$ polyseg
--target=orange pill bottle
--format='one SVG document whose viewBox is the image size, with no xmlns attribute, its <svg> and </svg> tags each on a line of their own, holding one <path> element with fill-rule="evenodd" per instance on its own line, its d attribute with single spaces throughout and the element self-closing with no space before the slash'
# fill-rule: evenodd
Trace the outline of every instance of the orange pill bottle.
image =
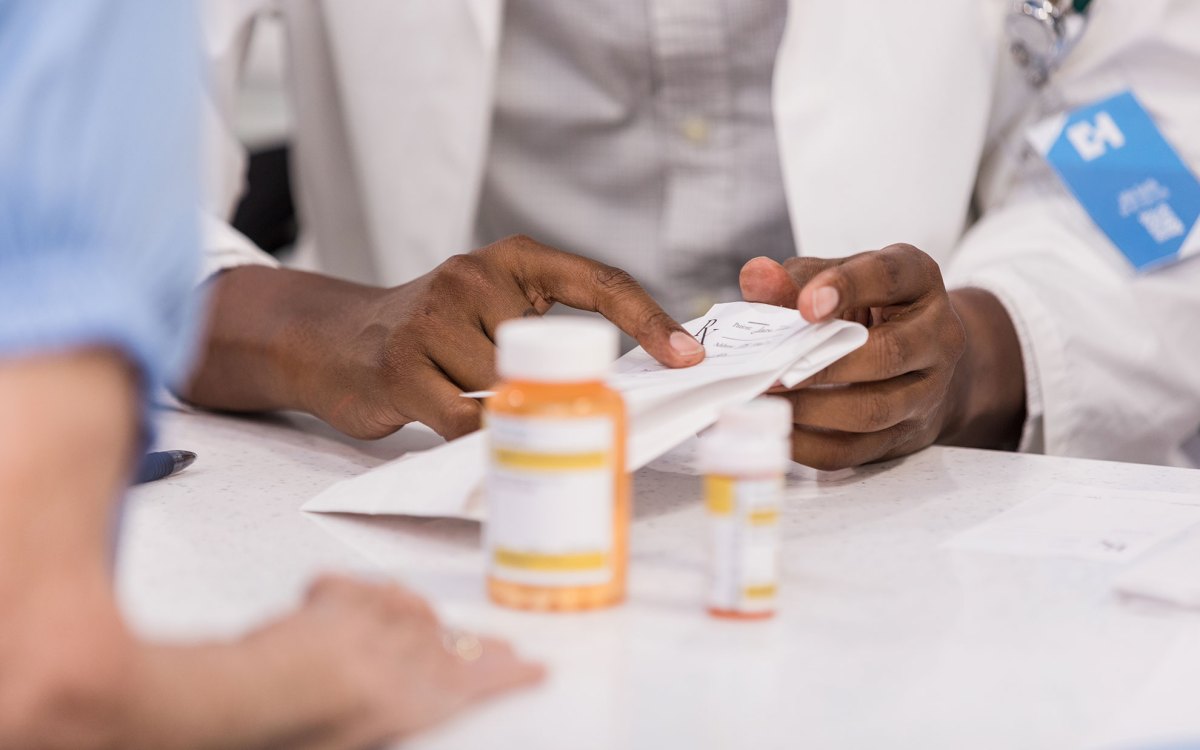
<svg viewBox="0 0 1200 750">
<path fill-rule="evenodd" d="M 499 387 L 485 404 L 490 446 L 485 487 L 487 510 L 485 537 L 489 597 L 498 604 L 515 608 L 546 611 L 575 611 L 610 606 L 624 600 L 626 583 L 630 513 L 630 479 L 625 467 L 626 415 L 621 396 L 604 383 L 618 351 L 618 334 L 611 325 L 597 320 L 564 317 L 503 322 L 497 332 Z"/>
<path fill-rule="evenodd" d="M 714 616 L 737 619 L 758 619 L 771 617 L 776 611 L 780 573 L 780 522 L 785 473 L 789 458 L 792 409 L 789 402 L 779 397 L 761 397 L 750 402 L 723 409 L 715 426 L 699 440 L 699 463 L 704 476 L 705 504 L 709 530 L 709 574 L 708 610 Z"/>
</svg>

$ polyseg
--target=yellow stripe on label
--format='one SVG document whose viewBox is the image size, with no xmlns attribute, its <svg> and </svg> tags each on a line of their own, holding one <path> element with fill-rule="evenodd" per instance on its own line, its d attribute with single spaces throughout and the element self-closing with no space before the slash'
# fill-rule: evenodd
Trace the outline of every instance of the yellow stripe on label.
<svg viewBox="0 0 1200 750">
<path fill-rule="evenodd" d="M 748 518 L 749 523 L 753 525 L 771 525 L 777 523 L 779 516 L 779 511 L 775 508 L 760 508 L 749 513 Z"/>
<path fill-rule="evenodd" d="M 492 556 L 496 565 L 524 570 L 561 572 L 568 571 L 586 571 L 602 569 L 607 565 L 607 555 L 601 551 L 577 553 L 550 554 L 523 552 L 498 547 Z"/>
<path fill-rule="evenodd" d="M 777 592 L 777 587 L 774 585 L 760 585 L 747 587 L 743 589 L 743 596 L 749 599 L 765 599 L 775 597 Z"/>
<path fill-rule="evenodd" d="M 603 469 L 609 465 L 609 452 L 601 451 L 567 454 L 538 453 L 505 449 L 495 449 L 493 458 L 497 464 L 507 468 L 529 471 L 577 471 Z"/>
<path fill-rule="evenodd" d="M 732 478 L 720 476 L 706 476 L 705 481 L 705 491 L 706 505 L 708 512 L 718 515 L 727 515 L 732 513 L 734 508 L 735 482 Z"/>
</svg>

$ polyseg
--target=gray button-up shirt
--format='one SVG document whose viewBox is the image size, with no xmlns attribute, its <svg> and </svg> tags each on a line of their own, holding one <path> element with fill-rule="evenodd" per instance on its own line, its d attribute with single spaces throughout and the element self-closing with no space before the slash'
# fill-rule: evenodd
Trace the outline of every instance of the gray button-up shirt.
<svg viewBox="0 0 1200 750">
<path fill-rule="evenodd" d="M 624 268 L 641 280 L 672 314 L 684 319 L 702 313 L 712 302 L 738 299 L 737 269 L 748 259 L 762 254 L 781 259 L 796 254 L 786 209 L 771 107 L 771 78 L 786 15 L 786 0 L 592 0 L 585 2 L 507 0 L 499 62 L 494 121 L 477 225 L 479 245 L 516 232 Z"/>
</svg>

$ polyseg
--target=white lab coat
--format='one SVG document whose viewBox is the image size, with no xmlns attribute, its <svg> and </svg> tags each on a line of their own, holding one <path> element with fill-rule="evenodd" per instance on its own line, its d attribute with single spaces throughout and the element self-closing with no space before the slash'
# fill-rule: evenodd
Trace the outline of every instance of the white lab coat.
<svg viewBox="0 0 1200 750">
<path fill-rule="evenodd" d="M 1006 51 L 1002 25 L 1010 0 L 953 0 L 931 6 L 880 0 L 844 2 L 792 0 L 775 76 L 776 124 L 792 226 L 803 255 L 840 256 L 901 241 L 917 245 L 939 261 L 950 286 L 983 286 L 997 295 L 1013 318 L 1021 340 L 1032 417 L 1026 427 L 1023 448 L 1060 455 L 1191 465 L 1180 446 L 1196 436 L 1200 416 L 1200 260 L 1138 276 L 1021 138 L 1024 126 L 1131 87 L 1188 163 L 1200 166 L 1200 3 L 1193 0 L 1099 0 L 1082 42 L 1042 94 L 1030 94 Z M 503 0 L 286 0 L 278 8 L 287 24 L 295 124 L 294 170 L 305 235 L 300 254 L 305 264 L 333 274 L 379 284 L 396 284 L 426 272 L 450 255 L 470 249 L 487 145 Z M 206 24 L 218 113 L 228 112 L 248 25 L 265 0 L 208 0 Z M 242 180 L 239 149 L 215 113 L 213 132 L 220 133 L 209 203 L 218 214 L 229 210 Z M 262 260 L 244 239 L 213 221 L 209 269 Z"/>
</svg>

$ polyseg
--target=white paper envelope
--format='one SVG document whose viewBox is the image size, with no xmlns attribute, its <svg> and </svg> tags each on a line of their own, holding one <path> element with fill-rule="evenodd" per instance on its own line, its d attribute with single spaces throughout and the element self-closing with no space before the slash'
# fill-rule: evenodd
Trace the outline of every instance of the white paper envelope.
<svg viewBox="0 0 1200 750">
<path fill-rule="evenodd" d="M 609 383 L 624 395 L 631 427 L 627 445 L 627 466 L 633 472 L 715 422 L 722 407 L 754 399 L 779 381 L 790 388 L 866 343 L 868 331 L 861 325 L 840 320 L 810 325 L 794 310 L 756 303 L 738 302 L 715 305 L 707 314 L 684 325 L 705 345 L 706 359 L 695 367 L 672 370 L 659 364 L 639 347 L 619 359 Z M 302 507 L 306 511 L 452 517 L 480 519 L 484 516 L 479 490 L 486 464 L 487 432 L 482 430 L 436 448 L 406 456 L 329 487 Z"/>
</svg>

